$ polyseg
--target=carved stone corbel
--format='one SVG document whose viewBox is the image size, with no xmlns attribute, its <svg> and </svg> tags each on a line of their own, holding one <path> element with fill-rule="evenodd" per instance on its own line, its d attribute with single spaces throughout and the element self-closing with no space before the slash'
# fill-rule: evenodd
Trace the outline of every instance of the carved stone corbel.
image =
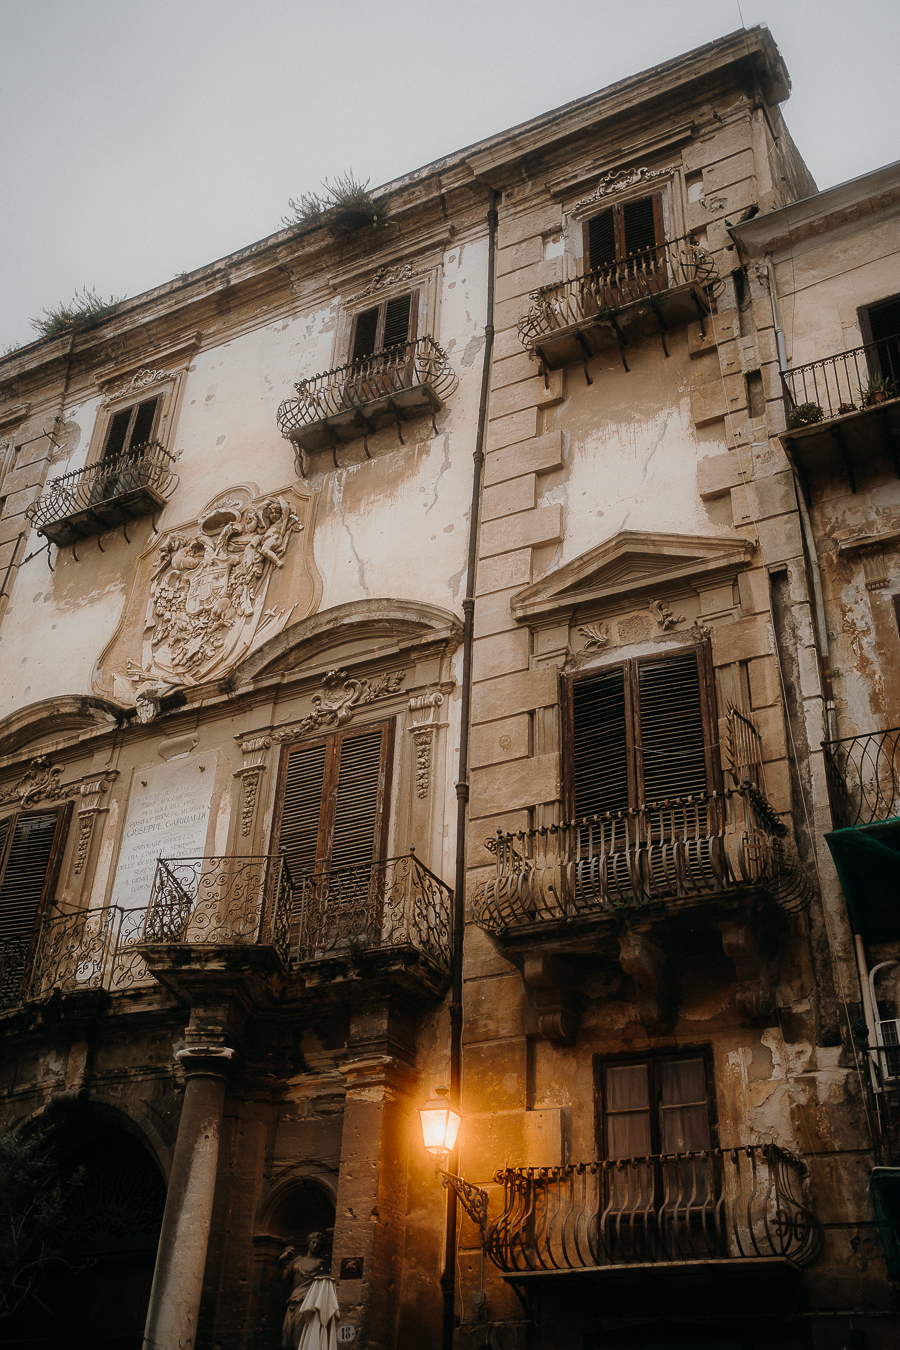
<svg viewBox="0 0 900 1350">
<path fill-rule="evenodd" d="M 718 922 L 725 953 L 732 962 L 740 985 L 735 998 L 736 1006 L 743 1019 L 751 1023 L 767 1022 L 775 1015 L 777 1006 L 770 964 L 763 951 L 757 926 L 741 919 L 723 919 Z"/>
<path fill-rule="evenodd" d="M 444 704 L 444 697 L 442 693 L 436 691 L 411 697 L 408 705 L 412 723 L 409 729 L 413 737 L 415 749 L 415 779 L 416 795 L 420 798 L 426 798 L 429 792 L 433 754 L 434 735 L 438 725 L 438 709 Z"/>
<path fill-rule="evenodd" d="M 549 1041 L 565 1044 L 574 1044 L 580 1023 L 580 998 L 571 973 L 560 960 L 547 952 L 525 957 L 522 970 L 523 979 L 531 993 L 541 1035 Z"/>
<path fill-rule="evenodd" d="M 629 928 L 619 933 L 620 965 L 623 971 L 633 979 L 635 986 L 635 1005 L 640 1021 L 649 1032 L 658 1033 L 670 1029 L 675 1019 L 674 998 L 665 981 L 666 954 L 645 934 Z"/>
</svg>

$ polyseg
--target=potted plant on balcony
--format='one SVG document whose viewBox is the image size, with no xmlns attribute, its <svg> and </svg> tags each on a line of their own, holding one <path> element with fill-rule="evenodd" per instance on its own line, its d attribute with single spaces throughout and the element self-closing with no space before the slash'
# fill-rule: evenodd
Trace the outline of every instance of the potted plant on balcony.
<svg viewBox="0 0 900 1350">
<path fill-rule="evenodd" d="M 824 412 L 822 407 L 816 403 L 808 402 L 796 406 L 789 415 L 788 422 L 788 427 L 792 430 L 814 424 L 822 421 L 824 417 Z"/>
<path fill-rule="evenodd" d="M 888 376 L 878 374 L 870 377 L 866 384 L 860 387 L 860 396 L 865 407 L 876 405 L 898 396 L 898 386 L 896 380 Z"/>
</svg>

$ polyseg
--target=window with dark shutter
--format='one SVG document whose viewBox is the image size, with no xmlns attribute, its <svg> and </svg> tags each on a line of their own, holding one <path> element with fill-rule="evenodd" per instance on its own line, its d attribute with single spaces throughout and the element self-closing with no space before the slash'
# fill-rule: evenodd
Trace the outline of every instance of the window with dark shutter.
<svg viewBox="0 0 900 1350">
<path fill-rule="evenodd" d="M 630 258 L 640 255 L 639 263 L 645 268 L 655 266 L 654 250 L 664 243 L 664 235 L 661 197 L 657 195 L 619 204 L 604 211 L 586 221 L 584 227 L 585 270 L 610 269 Z"/>
<path fill-rule="evenodd" d="M 162 397 L 158 396 L 116 412 L 111 419 L 103 451 L 103 459 L 110 459 L 151 442 Z"/>
<path fill-rule="evenodd" d="M 875 344 L 873 357 L 870 361 L 870 373 L 894 380 L 900 385 L 900 295 L 867 307 L 860 314 L 864 341 Z"/>
<path fill-rule="evenodd" d="M 54 880 L 64 838 L 68 809 L 22 814 L 0 820 L 0 1004 L 15 995 L 21 982 L 28 948 Z"/>
<path fill-rule="evenodd" d="M 411 292 L 385 301 L 356 315 L 354 322 L 350 347 L 350 361 L 357 362 L 371 356 L 394 349 L 412 340 L 415 336 L 417 296 Z"/>
<path fill-rule="evenodd" d="M 714 765 L 710 749 L 714 717 L 706 648 L 698 647 L 657 658 L 638 659 L 570 681 L 566 722 L 567 814 L 576 819 L 712 790 L 716 785 Z"/>
</svg>

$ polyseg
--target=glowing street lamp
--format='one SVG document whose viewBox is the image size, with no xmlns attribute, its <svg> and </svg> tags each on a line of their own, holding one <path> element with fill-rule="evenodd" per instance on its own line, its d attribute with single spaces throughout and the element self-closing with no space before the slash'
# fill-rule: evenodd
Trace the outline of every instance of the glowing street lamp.
<svg viewBox="0 0 900 1350">
<path fill-rule="evenodd" d="M 478 1225 L 483 1243 L 486 1229 L 488 1196 L 484 1190 L 445 1170 L 444 1166 L 455 1146 L 462 1119 L 461 1113 L 449 1102 L 449 1090 L 445 1087 L 437 1087 L 433 1098 L 419 1109 L 424 1146 L 434 1159 L 436 1174 L 441 1175 L 443 1186 L 452 1189 L 459 1199 L 470 1218 Z"/>
</svg>

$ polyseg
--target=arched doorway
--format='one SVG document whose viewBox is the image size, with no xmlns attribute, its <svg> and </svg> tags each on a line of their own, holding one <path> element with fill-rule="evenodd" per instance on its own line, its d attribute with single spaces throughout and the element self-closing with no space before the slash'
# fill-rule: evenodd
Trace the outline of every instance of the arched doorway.
<svg viewBox="0 0 900 1350">
<path fill-rule="evenodd" d="M 31 1293 L 21 1302 L 11 1317 L 0 1322 L 0 1339 L 8 1350 L 54 1350 L 63 1345 L 69 1350 L 140 1350 L 167 1190 L 156 1163 L 142 1143 L 127 1131 L 82 1117 L 60 1124 L 47 1138 L 57 1177 L 68 1198 L 47 1244 L 49 1259 L 42 1265 Z"/>
</svg>

